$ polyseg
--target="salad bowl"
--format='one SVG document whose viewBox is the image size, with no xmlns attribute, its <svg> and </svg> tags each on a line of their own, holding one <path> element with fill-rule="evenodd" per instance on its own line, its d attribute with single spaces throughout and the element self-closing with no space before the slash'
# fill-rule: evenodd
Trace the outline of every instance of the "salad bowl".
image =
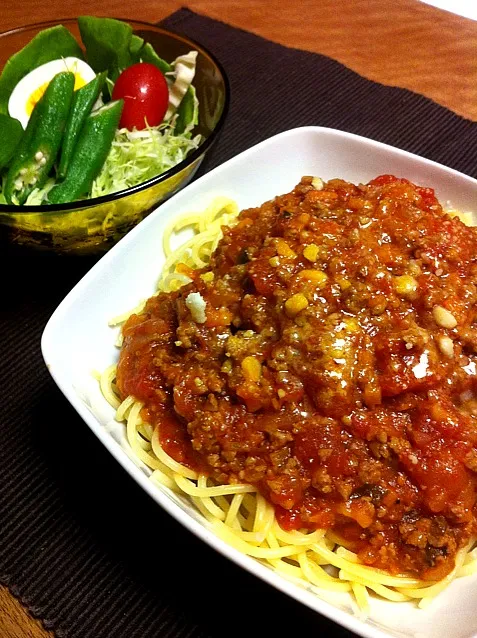
<svg viewBox="0 0 477 638">
<path fill-rule="evenodd" d="M 223 126 L 227 114 L 229 101 L 229 87 L 225 72 L 214 56 L 196 42 L 151 24 L 129 20 L 122 20 L 132 27 L 133 34 L 152 46 L 161 58 L 169 62 L 192 51 L 197 51 L 195 74 L 193 82 L 198 102 L 198 120 L 191 132 L 193 136 L 200 136 L 199 144 L 170 168 L 142 183 L 108 194 L 61 204 L 40 204 L 28 202 L 21 206 L 10 204 L 0 197 L 0 242 L 5 245 L 10 244 L 64 254 L 99 254 L 106 251 L 163 201 L 179 190 L 191 180 L 205 156 L 216 140 Z M 11 56 L 25 47 L 38 33 L 61 24 L 70 32 L 81 46 L 80 30 L 76 18 L 26 26 L 0 34 L 0 73 Z"/>
</svg>

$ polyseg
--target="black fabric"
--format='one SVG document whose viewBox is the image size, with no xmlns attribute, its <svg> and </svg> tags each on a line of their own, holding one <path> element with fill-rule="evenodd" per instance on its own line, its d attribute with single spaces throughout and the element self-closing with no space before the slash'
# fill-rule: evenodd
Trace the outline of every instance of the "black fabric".
<svg viewBox="0 0 477 638">
<path fill-rule="evenodd" d="M 317 633 L 341 638 L 352 634 L 252 577 L 203 544 L 177 524 L 140 490 L 104 449 L 60 393 L 45 368 L 40 351 L 40 337 L 47 320 L 63 297 L 91 266 L 95 260 L 12 253 L 1 246 L 0 382 L 2 405 L 0 412 L 0 578 L 37 618 L 58 635 L 79 638 L 168 638 L 207 638 Z M 220 59 L 230 79 L 232 99 L 228 121 L 218 143 L 202 167 L 201 174 L 272 134 L 301 125 L 322 125 L 350 131 L 417 153 L 477 177 L 477 126 L 417 94 L 372 83 L 327 57 L 286 48 L 183 9 L 164 20 L 163 25 L 200 41 Z"/>
</svg>

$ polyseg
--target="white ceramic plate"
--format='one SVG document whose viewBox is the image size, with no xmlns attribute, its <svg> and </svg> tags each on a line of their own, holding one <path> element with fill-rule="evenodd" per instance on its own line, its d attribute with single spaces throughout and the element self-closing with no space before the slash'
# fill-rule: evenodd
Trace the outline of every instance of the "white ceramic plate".
<svg viewBox="0 0 477 638">
<path fill-rule="evenodd" d="M 223 195 L 235 199 L 240 208 L 256 206 L 277 195 L 290 191 L 303 175 L 316 175 L 326 179 L 338 177 L 354 182 L 366 182 L 380 174 L 391 173 L 434 188 L 440 201 L 464 211 L 477 210 L 477 180 L 422 158 L 376 142 L 340 131 L 317 127 L 292 129 L 273 137 L 246 151 L 192 183 L 150 215 L 105 255 L 63 300 L 49 321 L 42 336 L 42 351 L 46 364 L 60 389 L 104 445 L 145 491 L 182 524 L 221 553 L 283 592 L 360 635 L 368 637 L 470 638 L 477 635 L 477 577 L 459 579 L 426 610 L 419 610 L 410 603 L 393 603 L 373 598 L 371 614 L 367 621 L 356 618 L 349 594 L 325 594 L 318 596 L 313 590 L 287 580 L 252 558 L 242 555 L 211 533 L 201 516 L 186 501 L 151 482 L 146 472 L 130 458 L 122 445 L 124 441 L 123 426 L 113 422 L 113 410 L 104 400 L 92 375 L 92 370 L 102 370 L 117 359 L 118 353 L 114 345 L 117 332 L 108 327 L 108 320 L 136 306 L 139 300 L 153 294 L 163 261 L 161 237 L 169 220 L 182 213 L 203 210 L 216 195 Z"/>
</svg>

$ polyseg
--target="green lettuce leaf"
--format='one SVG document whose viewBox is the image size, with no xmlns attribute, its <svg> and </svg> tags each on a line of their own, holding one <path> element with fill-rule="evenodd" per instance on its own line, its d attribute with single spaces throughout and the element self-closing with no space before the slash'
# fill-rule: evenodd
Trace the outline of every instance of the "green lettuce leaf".
<svg viewBox="0 0 477 638">
<path fill-rule="evenodd" d="M 108 75 L 114 82 L 123 69 L 132 64 L 132 59 L 130 48 L 132 37 L 132 27 L 127 23 L 110 18 L 100 18 L 92 16 L 79 16 L 78 22 L 82 40 L 86 49 L 86 59 L 95 72 L 108 71 Z M 135 39 L 133 46 L 137 43 Z"/>
<path fill-rule="evenodd" d="M 144 45 L 144 40 L 137 35 L 133 34 L 130 42 L 129 49 L 131 57 L 135 62 L 139 61 L 139 53 Z"/>
<path fill-rule="evenodd" d="M 164 74 L 171 71 L 172 68 L 170 64 L 158 56 L 158 55 L 150 43 L 146 43 L 142 49 L 138 52 L 136 61 L 139 62 L 139 61 L 153 64 Z"/>
<path fill-rule="evenodd" d="M 78 20 L 81 36 L 86 48 L 86 58 L 88 62 L 96 72 L 108 71 L 108 77 L 114 82 L 125 68 L 139 62 L 147 62 L 153 64 L 165 73 L 171 70 L 171 66 L 157 55 L 153 47 L 142 38 L 132 33 L 132 27 L 127 23 L 110 18 L 101 18 L 90 16 L 80 16 Z"/>
<path fill-rule="evenodd" d="M 52 60 L 71 56 L 83 59 L 83 53 L 78 43 L 72 34 L 62 24 L 41 31 L 22 49 L 9 58 L 0 76 L 0 114 L 8 114 L 8 100 L 16 84 L 30 71 Z"/>
<path fill-rule="evenodd" d="M 190 132 L 198 122 L 198 102 L 196 95 L 195 86 L 190 85 L 177 110 L 177 117 L 174 128 L 174 134 L 179 135 Z"/>
</svg>

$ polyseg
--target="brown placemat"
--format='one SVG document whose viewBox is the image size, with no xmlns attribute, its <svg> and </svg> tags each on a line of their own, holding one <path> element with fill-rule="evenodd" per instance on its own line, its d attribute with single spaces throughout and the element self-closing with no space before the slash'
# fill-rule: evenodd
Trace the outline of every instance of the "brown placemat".
<svg viewBox="0 0 477 638">
<path fill-rule="evenodd" d="M 40 336 L 51 313 L 65 295 L 91 266 L 95 260 L 32 255 L 13 255 L 0 246 L 2 292 L 0 296 L 0 384 L 2 400 L 0 419 L 0 578 L 42 623 L 60 636 L 79 638 L 171 638 L 313 634 L 317 632 L 341 638 L 352 634 L 259 581 L 207 547 L 168 516 L 120 468 L 63 397 L 46 370 L 40 353 Z M 199 172 L 203 173 L 250 146 L 278 132 L 301 125 L 321 125 L 351 131 L 425 156 L 477 177 L 477 125 L 414 93 L 370 82 L 329 58 L 281 46 L 182 8 L 163 22 L 165 27 L 189 36 L 210 49 L 221 61 L 229 77 L 233 96 L 229 117 L 219 141 Z"/>
</svg>

